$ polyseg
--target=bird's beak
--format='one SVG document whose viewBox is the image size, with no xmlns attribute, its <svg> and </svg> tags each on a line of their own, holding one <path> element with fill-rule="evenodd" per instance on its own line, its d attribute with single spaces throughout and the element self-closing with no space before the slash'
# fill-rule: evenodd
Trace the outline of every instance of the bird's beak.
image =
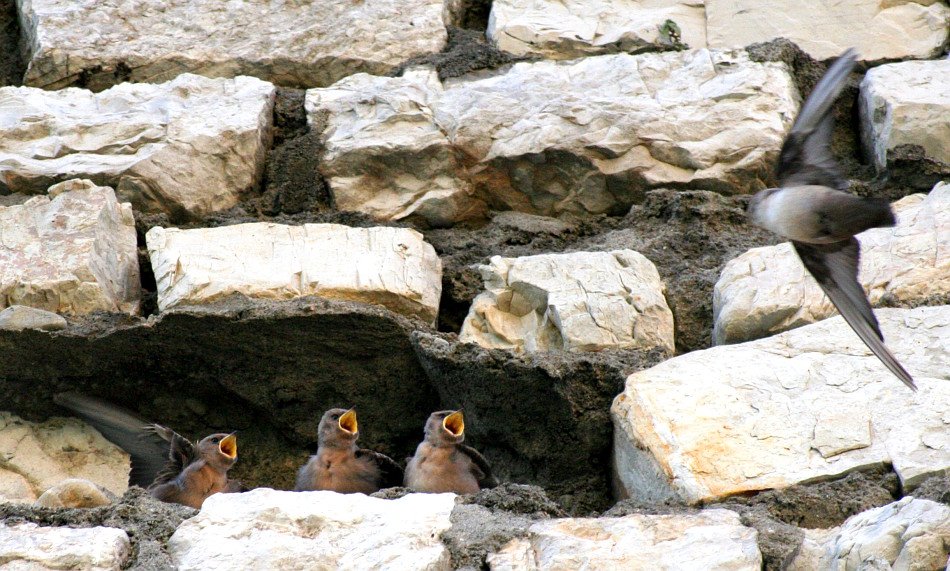
<svg viewBox="0 0 950 571">
<path fill-rule="evenodd" d="M 357 416 L 354 408 L 351 408 L 340 417 L 339 422 L 339 427 L 344 430 L 352 434 L 356 434 L 358 430 Z"/>
<path fill-rule="evenodd" d="M 237 445 L 235 433 L 231 433 L 219 442 L 219 451 L 232 459 L 236 458 L 237 454 Z"/>
<path fill-rule="evenodd" d="M 456 436 L 461 436 L 464 431 L 464 422 L 462 410 L 459 410 L 447 416 L 443 421 L 443 427 L 452 434 Z"/>
</svg>

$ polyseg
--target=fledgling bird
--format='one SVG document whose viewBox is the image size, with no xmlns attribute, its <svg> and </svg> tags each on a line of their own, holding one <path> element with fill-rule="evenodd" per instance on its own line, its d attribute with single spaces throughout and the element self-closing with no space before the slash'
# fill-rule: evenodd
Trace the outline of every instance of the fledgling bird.
<svg viewBox="0 0 950 571">
<path fill-rule="evenodd" d="M 765 189 L 753 196 L 747 210 L 748 217 L 757 225 L 789 239 L 804 265 L 849 325 L 891 372 L 914 391 L 918 390 L 911 376 L 884 345 L 881 331 L 866 294 L 857 279 L 860 244 L 854 235 L 871 228 L 895 226 L 896 220 L 889 203 L 883 200 L 862 198 L 842 191 L 847 185 L 830 150 L 833 104 L 843 89 L 856 61 L 855 50 L 849 49 L 832 64 L 805 101 L 782 146 L 776 173 L 780 188 Z"/>
<path fill-rule="evenodd" d="M 55 402 L 77 414 L 92 425 L 106 438 L 127 452 L 132 457 L 129 484 L 146 488 L 153 496 L 162 501 L 180 504 L 200 509 L 205 499 L 218 492 L 241 492 L 243 488 L 240 482 L 228 478 L 227 473 L 237 460 L 237 443 L 235 434 L 217 433 L 193 443 L 169 428 L 156 424 L 150 424 L 133 414 L 105 401 L 76 393 L 61 393 L 54 396 Z"/>
<path fill-rule="evenodd" d="M 459 494 L 475 494 L 481 489 L 494 487 L 498 484 L 486 459 L 474 449 L 463 444 L 464 436 L 464 420 L 462 410 L 456 411 L 440 411 L 432 413 L 428 419 L 425 428 L 425 439 L 418 446 L 413 457 L 409 460 L 405 473 L 405 486 L 416 492 L 427 492 L 431 493 L 452 492 Z"/>
<path fill-rule="evenodd" d="M 296 491 L 328 490 L 343 493 L 359 493 L 370 494 L 382 489 L 401 485 L 404 471 L 398 464 L 386 455 L 366 449 L 360 449 L 355 445 L 359 435 L 356 412 L 352 408 L 348 410 L 340 409 L 331 409 L 325 412 L 318 426 L 318 450 L 299 471 L 295 487 Z"/>
</svg>

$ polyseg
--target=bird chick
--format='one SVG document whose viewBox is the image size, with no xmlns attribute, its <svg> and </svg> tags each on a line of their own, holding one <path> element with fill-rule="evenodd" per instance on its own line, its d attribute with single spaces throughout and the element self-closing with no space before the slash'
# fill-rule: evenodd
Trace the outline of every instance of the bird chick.
<svg viewBox="0 0 950 571">
<path fill-rule="evenodd" d="M 62 393 L 54 396 L 55 402 L 77 414 L 92 425 L 106 438 L 127 452 L 131 458 L 129 484 L 146 488 L 154 497 L 165 502 L 176 503 L 200 509 L 205 499 L 218 492 L 239 492 L 244 490 L 240 482 L 227 478 L 227 473 L 237 460 L 237 441 L 234 433 L 212 434 L 197 442 L 192 442 L 170 429 L 158 424 L 151 424 L 130 412 L 106 401 L 76 393 Z"/>
<path fill-rule="evenodd" d="M 318 427 L 318 450 L 299 471 L 295 487 L 296 491 L 328 490 L 343 493 L 359 493 L 370 494 L 384 488 L 401 485 L 404 472 L 398 464 L 386 455 L 365 449 L 360 449 L 355 445 L 359 435 L 356 412 L 352 408 L 348 410 L 340 409 L 331 409 L 325 412 Z"/>
<path fill-rule="evenodd" d="M 426 422 L 425 431 L 425 439 L 419 444 L 413 457 L 409 460 L 405 473 L 405 486 L 416 492 L 453 492 L 459 494 L 473 494 L 482 489 L 496 486 L 497 482 L 486 459 L 478 452 L 472 448 L 463 444 L 465 427 L 462 410 L 456 411 L 440 411 L 432 413 Z"/>
</svg>

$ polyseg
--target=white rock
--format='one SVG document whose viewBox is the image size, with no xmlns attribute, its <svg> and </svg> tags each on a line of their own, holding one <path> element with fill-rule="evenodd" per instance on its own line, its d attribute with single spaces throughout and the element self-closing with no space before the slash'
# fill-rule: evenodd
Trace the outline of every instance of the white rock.
<svg viewBox="0 0 950 571">
<path fill-rule="evenodd" d="M 880 310 L 876 312 L 889 348 L 915 378 L 921 391 L 912 393 L 882 365 L 839 316 L 761 340 L 688 353 L 631 376 L 612 406 L 616 486 L 628 496 L 650 499 L 676 498 L 693 502 L 839 476 L 852 470 L 892 464 L 905 489 L 912 490 L 927 476 L 950 468 L 950 421 L 945 404 L 950 398 L 950 385 L 945 365 L 950 357 L 950 306 Z"/>
<path fill-rule="evenodd" d="M 435 571 L 451 569 L 449 553 L 440 541 L 440 534 L 451 526 L 450 514 L 454 506 L 455 494 L 412 494 L 396 500 L 371 498 L 361 494 L 338 494 L 334 492 L 290 492 L 259 488 L 243 494 L 216 494 L 207 499 L 199 514 L 183 523 L 169 540 L 169 551 L 179 571 L 219 569 L 266 569 L 274 571 L 306 569 Z"/>
<path fill-rule="evenodd" d="M 912 61 L 879 66 L 868 71 L 860 85 L 859 110 L 862 142 L 865 150 L 879 171 L 885 170 L 887 165 L 887 152 L 900 145 L 911 144 L 922 146 L 927 157 L 945 164 L 950 164 L 950 124 L 946 119 L 950 112 L 950 60 L 945 59 L 936 61 Z"/>
<path fill-rule="evenodd" d="M 714 288 L 713 305 L 714 321 L 713 344 L 739 342 L 759 338 L 821 320 L 833 315 L 837 311 L 805 268 L 789 242 L 780 245 L 753 249 L 728 262 Z M 868 293 L 871 304 L 877 304 L 885 295 L 907 303 L 921 303 L 932 297 L 950 294 L 950 184 L 940 183 L 927 195 L 919 194 L 906 197 L 894 205 L 898 220 L 897 227 L 868 230 L 858 235 L 861 246 L 859 281 Z"/>
<path fill-rule="evenodd" d="M 71 180 L 49 187 L 49 196 L 35 197 L 21 205 L 0 208 L 0 308 L 15 305 L 24 305 L 52 312 L 89 313 L 95 311 L 138 313 L 141 299 L 141 291 L 135 230 L 131 206 L 127 203 L 118 203 L 112 188 L 97 186 L 89 180 Z"/>
<path fill-rule="evenodd" d="M 80 570 L 87 571 L 119 571 L 131 552 L 130 541 L 124 530 L 107 527 L 78 528 L 58 527 L 41 527 L 31 523 L 26 523 L 10 526 L 0 522 L 0 569 L 14 571 Z"/>
<path fill-rule="evenodd" d="M 462 326 L 459 341 L 474 342 L 486 347 L 533 351 L 544 350 L 596 351 L 611 347 L 650 349 L 660 347 L 671 353 L 674 349 L 673 317 L 664 297 L 665 288 L 655 267 L 647 258 L 632 250 L 620 250 L 609 252 L 584 252 L 540 255 L 517 258 L 492 257 L 489 265 L 480 267 L 487 291 L 476 297 Z"/>
<path fill-rule="evenodd" d="M 76 419 L 54 418 L 38 425 L 21 419 L 8 412 L 0 412 L 0 474 L 6 471 L 20 476 L 23 480 L 18 483 L 10 476 L 0 477 L 0 481 L 5 480 L 10 484 L 5 493 L 17 493 L 20 497 L 7 497 L 6 500 L 33 502 L 41 493 L 68 478 L 80 478 L 93 481 L 117 495 L 122 495 L 127 488 L 130 465 L 129 456 L 104 438 L 90 426 Z M 24 482 L 28 485 L 28 489 L 23 489 Z"/>
<path fill-rule="evenodd" d="M 756 530 L 741 525 L 739 516 L 734 512 L 722 509 L 710 509 L 695 515 L 633 515 L 617 518 L 587 518 L 550 520 L 537 523 L 531 526 L 526 537 L 513 540 L 497 552 L 487 556 L 491 571 L 557 571 L 627 569 L 643 569 L 677 571 L 685 569 L 735 571 L 759 571 L 762 567 L 762 559 L 756 541 Z"/>
<path fill-rule="evenodd" d="M 896 571 L 934 569 L 943 569 L 947 563 L 950 540 L 950 507 L 927 500 L 917 499 L 909 496 L 888 505 L 866 511 L 851 517 L 841 526 L 829 529 L 805 529 L 805 538 L 795 557 L 785 569 L 789 571 L 811 571 L 817 569 L 833 569 L 837 571 L 857 571 L 865 569 L 868 561 L 875 561 L 883 566 L 870 568 L 892 569 Z"/>
<path fill-rule="evenodd" d="M 305 99 L 310 123 L 326 115 L 326 127 L 322 135 L 324 149 L 320 167 L 328 183 L 337 207 L 341 210 L 360 210 L 380 219 L 421 218 L 436 226 L 447 226 L 456 221 L 483 215 L 484 205 L 472 196 L 473 189 L 466 177 L 464 165 L 434 117 L 433 106 L 442 88 L 435 71 L 415 70 L 394 79 L 361 74 L 347 78 L 328 88 L 309 90 Z"/>
<path fill-rule="evenodd" d="M 783 0 L 705 0 L 707 41 L 711 48 L 741 47 L 782 37 L 793 41 L 814 58 L 821 60 L 836 57 L 850 47 L 856 48 L 862 61 L 874 61 L 884 59 L 921 58 L 935 57 L 940 52 L 950 29 L 950 9 L 944 3 L 933 0 L 854 0 L 847 2 L 828 2 L 824 0 L 806 0 L 791 6 Z"/>
<path fill-rule="evenodd" d="M 20 331 L 26 329 L 33 329 L 47 331 L 61 330 L 67 327 L 67 322 L 65 318 L 55 313 L 22 305 L 13 305 L 0 312 L 0 330 Z"/>
<path fill-rule="evenodd" d="M 434 323 L 437 316 L 441 292 L 441 262 L 431 245 L 415 230 L 389 227 L 355 228 L 334 224 L 310 224 L 291 226 L 268 223 L 250 223 L 223 227 L 186 230 L 156 227 L 148 231 L 146 240 L 156 278 L 159 309 L 163 311 L 180 304 L 203 304 L 232 293 L 271 299 L 286 299 L 309 295 L 383 305 L 396 312 Z"/>
<path fill-rule="evenodd" d="M 321 166 L 339 207 L 391 219 L 420 217 L 438 226 L 483 214 L 485 205 L 536 214 L 625 212 L 643 189 L 667 186 L 714 189 L 726 192 L 747 192 L 762 188 L 798 106 L 798 95 L 784 64 L 751 62 L 744 51 L 718 52 L 701 51 L 595 56 L 574 61 L 521 63 L 503 70 L 470 75 L 440 83 L 434 70 L 415 70 L 400 78 L 380 78 L 360 73 L 325 89 L 308 90 L 305 105 L 313 127 L 326 124 L 321 136 L 325 146 Z"/>
<path fill-rule="evenodd" d="M 673 43 L 668 33 L 663 38 L 663 30 L 667 20 L 674 21 L 680 35 L 677 39 L 695 49 L 707 47 L 704 0 L 494 0 L 488 24 L 487 36 L 500 50 L 521 55 L 538 55 L 551 59 L 567 59 L 599 53 L 634 52 L 649 46 Z"/>
<path fill-rule="evenodd" d="M 271 132 L 275 86 L 254 78 L 213 79 L 187 74 L 161 85 L 124 83 L 100 93 L 74 88 L 52 91 L 26 87 L 0 87 L 0 138 L 5 142 L 0 150 L 0 181 L 13 192 L 38 193 L 54 182 L 72 178 L 88 178 L 115 188 L 120 200 L 132 202 L 139 210 L 165 212 L 175 217 L 199 217 L 235 205 L 243 193 L 255 187 L 263 175 L 264 159 Z M 99 43 L 103 40 L 86 30 L 83 34 Z M 130 49 L 126 42 L 116 45 L 123 50 Z"/>
<path fill-rule="evenodd" d="M 25 84 L 57 90 L 80 81 L 97 91 L 120 81 L 166 81 L 188 71 L 212 77 L 255 76 L 281 85 L 324 86 L 356 71 L 384 74 L 412 56 L 440 52 L 446 41 L 443 0 L 375 0 L 367 2 L 344 0 L 313 2 L 275 2 L 268 0 L 246 0 L 223 3 L 217 0 L 141 0 L 133 4 L 120 0 L 77 2 L 70 0 L 26 0 L 17 2 L 29 56 Z"/>
<path fill-rule="evenodd" d="M 101 486 L 88 480 L 77 478 L 68 478 L 43 492 L 34 503 L 34 507 L 41 507 L 56 508 L 60 507 L 75 508 L 88 508 L 102 506 L 112 503 L 117 497 Z"/>
</svg>

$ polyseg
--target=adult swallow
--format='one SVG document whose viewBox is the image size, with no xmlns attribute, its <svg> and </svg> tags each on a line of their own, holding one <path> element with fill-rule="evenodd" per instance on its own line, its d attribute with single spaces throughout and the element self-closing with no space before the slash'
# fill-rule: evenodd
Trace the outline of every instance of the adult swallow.
<svg viewBox="0 0 950 571">
<path fill-rule="evenodd" d="M 913 390 L 918 390 L 913 379 L 883 343 L 883 336 L 864 290 L 857 280 L 860 245 L 854 235 L 871 228 L 895 226 L 896 219 L 887 201 L 858 197 L 842 191 L 847 185 L 830 150 L 833 104 L 843 89 L 855 64 L 856 56 L 854 49 L 849 49 L 831 65 L 804 103 L 782 147 L 776 171 L 779 187 L 761 191 L 751 198 L 747 213 L 753 223 L 790 240 L 801 261 L 853 330 L 892 373 Z"/>
<path fill-rule="evenodd" d="M 405 473 L 405 486 L 416 492 L 453 492 L 459 494 L 473 494 L 484 488 L 490 488 L 499 484 L 492 474 L 489 463 L 481 454 L 472 448 L 463 444 L 464 436 L 464 420 L 462 410 L 457 411 L 441 411 L 432 413 L 428 419 L 425 428 L 425 439 L 419 444 L 413 457 L 409 460 Z"/>
<path fill-rule="evenodd" d="M 165 502 L 176 503 L 200 509 L 205 499 L 214 493 L 244 491 L 240 483 L 227 477 L 227 472 L 237 460 L 237 443 L 235 433 L 216 433 L 194 443 L 168 428 L 157 424 L 150 424 L 133 414 L 105 401 L 76 393 L 62 393 L 54 396 L 55 402 L 77 414 L 92 425 L 106 438 L 127 452 L 132 457 L 129 484 L 145 488 L 155 497 Z"/>
<path fill-rule="evenodd" d="M 295 491 L 329 490 L 341 493 L 359 493 L 370 494 L 380 489 L 402 485 L 403 469 L 387 455 L 365 449 L 357 449 L 356 442 L 359 435 L 356 411 L 352 408 L 348 410 L 340 409 L 331 409 L 325 412 L 318 427 L 318 450 L 299 471 Z"/>
</svg>

